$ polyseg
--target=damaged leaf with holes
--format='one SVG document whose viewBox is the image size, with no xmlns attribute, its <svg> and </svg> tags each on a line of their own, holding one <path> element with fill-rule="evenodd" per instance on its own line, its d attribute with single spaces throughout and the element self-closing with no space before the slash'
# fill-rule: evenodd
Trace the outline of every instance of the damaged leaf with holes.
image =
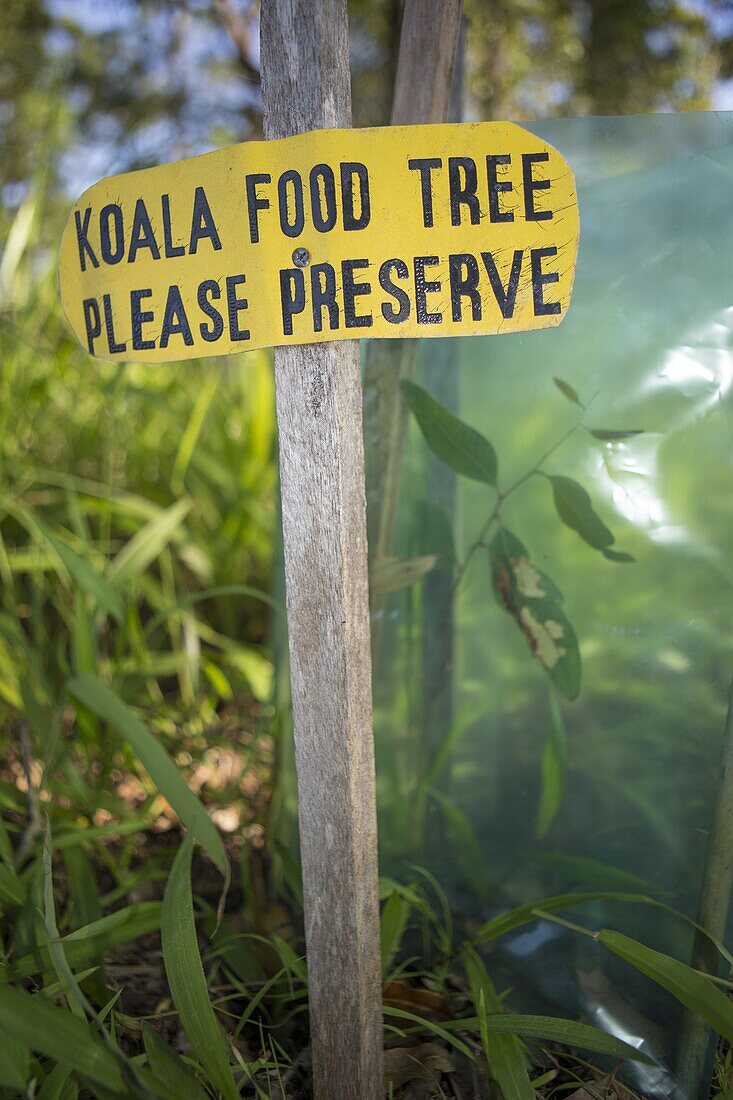
<svg viewBox="0 0 733 1100">
<path fill-rule="evenodd" d="M 571 701 L 579 695 L 581 676 L 581 662 L 576 634 L 562 607 L 562 595 L 554 582 L 536 567 L 523 543 L 508 528 L 500 527 L 489 548 L 493 587 L 498 602 L 514 619 L 525 638 L 532 654 L 540 663 L 562 696 Z"/>
</svg>

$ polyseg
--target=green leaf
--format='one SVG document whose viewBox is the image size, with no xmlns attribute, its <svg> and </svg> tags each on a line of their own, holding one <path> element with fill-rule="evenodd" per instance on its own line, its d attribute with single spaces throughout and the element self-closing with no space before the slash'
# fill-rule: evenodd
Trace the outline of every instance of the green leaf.
<svg viewBox="0 0 733 1100">
<path fill-rule="evenodd" d="M 14 852 L 8 831 L 6 825 L 0 817 L 0 860 L 11 872 L 14 868 Z"/>
<path fill-rule="evenodd" d="M 42 527 L 43 534 L 51 545 L 72 578 L 80 588 L 94 599 L 99 607 L 108 613 L 120 623 L 123 617 L 123 609 L 119 598 L 104 578 L 75 551 L 60 539 L 49 529 Z"/>
<path fill-rule="evenodd" d="M 570 701 L 579 695 L 581 675 L 581 661 L 576 635 L 561 605 L 561 595 L 553 582 L 537 569 L 521 541 L 506 528 L 499 528 L 489 550 L 493 587 L 497 601 L 513 618 L 524 635 L 530 650 L 548 674 L 561 694 Z"/>
<path fill-rule="evenodd" d="M 99 606 L 120 622 L 123 617 L 123 610 L 119 599 L 102 576 L 87 562 L 44 524 L 35 517 L 31 510 L 14 503 L 4 501 L 5 506 L 26 529 L 37 542 L 45 541 L 50 545 L 56 557 L 74 581 L 84 592 L 93 597 Z"/>
<path fill-rule="evenodd" d="M 83 928 L 101 919 L 102 911 L 93 866 L 81 846 L 66 848 L 63 859 L 67 869 L 72 901 L 73 927 Z M 103 1004 L 106 997 L 106 988 L 103 975 L 104 954 L 100 951 L 92 961 L 98 969 L 92 976 L 86 987 L 93 1000 L 98 1004 Z M 81 978 L 76 980 L 81 984 Z"/>
<path fill-rule="evenodd" d="M 483 925 L 472 939 L 472 943 L 476 944 L 496 939 L 528 923 L 541 919 L 537 914 L 537 910 L 549 913 L 554 913 L 590 902 L 606 900 L 639 903 L 654 904 L 653 900 L 645 895 L 611 891 L 595 891 L 569 893 L 555 895 L 516 907 L 491 919 Z"/>
<path fill-rule="evenodd" d="M 230 1069 L 227 1044 L 210 1002 L 207 984 L 199 952 L 194 917 L 191 885 L 192 835 L 188 834 L 176 856 L 165 891 L 162 919 L 162 945 L 165 968 L 174 1003 L 193 1050 L 206 1071 L 211 1082 L 227 1100 L 237 1100 L 239 1094 Z"/>
<path fill-rule="evenodd" d="M 175 532 L 191 509 L 191 502 L 183 498 L 158 514 L 142 527 L 123 547 L 112 562 L 108 572 L 108 583 L 117 590 L 133 577 L 143 573 L 168 544 Z"/>
<path fill-rule="evenodd" d="M 65 849 L 64 862 L 68 871 L 73 913 L 73 927 L 82 928 L 101 919 L 102 913 L 95 875 L 92 865 L 82 848 L 78 846 Z M 54 848 L 57 847 L 54 837 Z"/>
<path fill-rule="evenodd" d="M 607 442 L 621 440 L 642 434 L 645 431 L 642 429 L 626 430 L 592 429 L 588 429 L 591 435 L 596 439 Z"/>
<path fill-rule="evenodd" d="M 96 715 L 109 723 L 125 741 L 129 743 L 138 759 L 148 772 L 159 790 L 205 849 L 228 883 L 229 866 L 225 848 L 220 836 L 201 802 L 188 787 L 175 764 L 162 747 L 136 716 L 116 694 L 100 680 L 91 674 L 85 674 L 70 681 L 68 687 L 70 693 Z"/>
<path fill-rule="evenodd" d="M 282 604 L 269 594 L 253 586 L 232 584 L 212 587 L 201 591 L 190 594 L 167 606 L 145 624 L 145 636 L 148 637 L 171 617 L 203 601 L 224 597 L 241 596 L 252 598 L 261 602 L 272 608 L 275 613 L 284 617 L 285 610 Z"/>
<path fill-rule="evenodd" d="M 493 486 L 496 482 L 497 470 L 497 461 L 494 449 L 485 437 L 452 414 L 436 401 L 422 388 L 407 380 L 403 380 L 401 384 L 403 394 L 429 447 L 441 460 L 458 473 Z"/>
<path fill-rule="evenodd" d="M 37 1100 L 69 1100 L 78 1096 L 78 1089 L 74 1082 L 70 1080 L 72 1070 L 67 1066 L 57 1064 L 45 1078 L 37 1096 Z"/>
<path fill-rule="evenodd" d="M 625 552 L 620 552 L 604 547 L 600 552 L 610 561 L 618 563 L 635 563 L 636 559 L 631 555 Z"/>
<path fill-rule="evenodd" d="M 550 692 L 550 707 L 551 715 L 550 728 L 543 752 L 541 765 L 542 777 L 542 784 L 537 823 L 537 836 L 540 840 L 546 835 L 561 806 L 565 780 L 566 752 L 566 732 L 561 708 L 554 692 Z"/>
<path fill-rule="evenodd" d="M 593 548 L 601 550 L 615 543 L 614 536 L 594 511 L 590 497 L 584 488 L 573 479 L 562 476 L 552 476 L 548 478 L 552 485 L 553 497 L 557 513 L 564 524 L 574 530 Z"/>
<path fill-rule="evenodd" d="M 594 1052 L 651 1064 L 653 1060 L 634 1047 L 592 1026 L 569 1020 L 552 1017 L 518 1014 L 503 1014 L 486 1017 L 486 1028 L 490 1035 L 512 1035 L 527 1039 L 556 1042 L 566 1046 L 578 1047 Z"/>
<path fill-rule="evenodd" d="M 385 903 L 381 916 L 381 948 L 382 975 L 385 979 L 393 962 L 394 957 L 400 946 L 407 923 L 411 907 L 409 903 L 397 890 L 393 890 Z"/>
<path fill-rule="evenodd" d="M 148 820 L 144 817 L 128 819 L 101 826 L 86 826 L 82 828 L 76 827 L 71 831 L 60 833 L 54 837 L 54 850 L 61 851 L 73 847 L 83 846 L 107 838 L 117 838 L 135 832 L 144 832 L 149 826 Z"/>
<path fill-rule="evenodd" d="M 452 1034 L 452 1030 L 445 1026 L 415 1014 L 409 1011 L 389 1005 L 383 1005 L 383 1015 L 407 1021 L 417 1025 L 420 1029 L 430 1031 L 451 1046 L 457 1049 L 469 1059 L 474 1062 L 478 1060 L 469 1046 Z M 475 1027 L 478 1021 L 471 1021 Z"/>
<path fill-rule="evenodd" d="M 481 848 L 468 816 L 455 802 L 437 788 L 429 786 L 425 780 L 424 789 L 429 798 L 438 805 L 448 828 L 452 830 L 466 857 L 479 863 L 482 859 Z"/>
<path fill-rule="evenodd" d="M 77 983 L 65 954 L 56 921 L 52 871 L 52 855 L 50 823 L 47 818 L 42 857 L 43 879 L 43 915 L 47 941 L 46 945 L 55 972 L 71 1011 L 82 1020 L 87 1019 L 85 1014 L 89 1006 L 85 997 Z"/>
<path fill-rule="evenodd" d="M 89 1024 L 68 1011 L 52 1005 L 41 994 L 33 995 L 19 989 L 4 986 L 0 988 L 0 1028 L 11 1033 L 16 1041 L 55 1060 L 103 1087 L 111 1093 L 122 1094 L 125 1090 L 120 1063 L 115 1056 L 93 1032 Z"/>
<path fill-rule="evenodd" d="M 582 408 L 584 407 L 576 390 L 569 384 L 558 377 L 553 377 L 553 381 L 557 388 L 568 400 Z"/>
<path fill-rule="evenodd" d="M 495 990 L 483 961 L 469 945 L 463 949 L 461 958 L 468 980 L 471 998 L 477 1013 L 484 1050 L 490 1070 L 498 1086 L 503 1100 L 534 1100 L 535 1093 L 529 1078 L 524 1051 L 516 1035 L 501 1035 L 489 1030 L 489 1016 L 503 1015 L 502 1004 Z"/>
<path fill-rule="evenodd" d="M 705 1019 L 717 1033 L 729 1042 L 733 1042 L 733 1002 L 707 977 L 672 957 L 654 950 L 639 942 L 620 933 L 604 929 L 597 933 L 597 940 L 610 951 L 637 969 L 673 995 L 682 1005 Z"/>
<path fill-rule="evenodd" d="M 194 1074 L 184 1061 L 159 1035 L 147 1021 L 143 1021 L 143 1036 L 145 1049 L 154 1077 L 166 1086 L 172 1093 L 177 1094 L 183 1100 L 207 1100 L 207 1094 L 198 1082 Z"/>
<path fill-rule="evenodd" d="M 174 488 L 180 490 L 183 486 L 186 473 L 201 432 L 208 411 L 220 381 L 219 375 L 215 371 L 204 382 L 200 389 L 185 429 L 181 436 L 172 469 L 171 482 Z"/>
<path fill-rule="evenodd" d="M 92 964 L 104 950 L 116 947 L 159 929 L 162 908 L 160 902 L 140 902 L 109 914 L 90 924 L 63 937 L 61 941 L 67 959 L 71 967 L 78 969 Z M 50 968 L 51 960 L 47 947 L 43 947 L 12 962 L 11 968 L 13 977 L 19 981 Z M 0 969 L 0 985 L 9 972 L 4 969 Z"/>
<path fill-rule="evenodd" d="M 7 1032 L 3 1030 L 0 1039 L 0 1087 L 8 1088 L 26 1095 L 26 1085 L 29 1076 L 30 1062 L 30 1052 L 28 1046 L 18 1041 L 11 1032 Z"/>
<path fill-rule="evenodd" d="M 91 620 L 87 610 L 87 603 L 84 593 L 77 589 L 74 594 L 73 639 L 73 666 L 76 673 L 94 672 L 97 666 L 97 657 L 95 636 Z"/>
<path fill-rule="evenodd" d="M 4 864 L 0 864 L 0 902 L 11 906 L 17 908 L 23 905 L 26 899 L 26 889 L 24 884 L 13 869 Z"/>
<path fill-rule="evenodd" d="M 587 857 L 565 853 L 534 851 L 526 856 L 528 862 L 547 869 L 554 877 L 560 876 L 566 883 L 574 883 L 581 888 L 628 890 L 645 892 L 654 889 L 653 884 L 647 879 L 621 869 L 613 865 Z"/>
</svg>

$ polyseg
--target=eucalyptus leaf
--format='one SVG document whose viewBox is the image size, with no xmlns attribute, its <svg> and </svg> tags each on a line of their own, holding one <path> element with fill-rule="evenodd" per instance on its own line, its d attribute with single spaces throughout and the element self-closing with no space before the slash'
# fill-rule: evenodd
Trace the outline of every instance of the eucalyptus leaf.
<svg viewBox="0 0 733 1100">
<path fill-rule="evenodd" d="M 441 460 L 458 473 L 493 486 L 496 482 L 497 470 L 497 459 L 493 446 L 483 435 L 452 414 L 436 401 L 422 388 L 407 380 L 403 380 L 401 384 L 403 394 L 429 447 Z"/>
<path fill-rule="evenodd" d="M 553 377 L 553 381 L 557 388 L 568 400 L 582 408 L 584 407 L 576 390 L 568 383 L 558 377 Z"/>
<path fill-rule="evenodd" d="M 584 540 L 595 549 L 602 550 L 615 542 L 614 536 L 594 511 L 590 496 L 578 482 L 565 476 L 550 476 L 550 480 L 552 487 L 554 503 L 559 517 L 565 525 L 577 532 Z"/>
<path fill-rule="evenodd" d="M 562 695 L 569 700 L 574 700 L 579 695 L 581 675 L 581 659 L 576 635 L 562 607 L 560 593 L 556 586 L 536 568 L 522 542 L 509 529 L 501 527 L 497 532 L 489 550 L 494 591 L 498 602 L 513 618 L 524 635 L 532 654 L 540 663 Z"/>
<path fill-rule="evenodd" d="M 625 552 L 621 552 L 613 550 L 605 546 L 601 551 L 604 557 L 613 562 L 625 564 L 626 563 L 635 563 L 636 559 L 631 555 Z"/>
</svg>

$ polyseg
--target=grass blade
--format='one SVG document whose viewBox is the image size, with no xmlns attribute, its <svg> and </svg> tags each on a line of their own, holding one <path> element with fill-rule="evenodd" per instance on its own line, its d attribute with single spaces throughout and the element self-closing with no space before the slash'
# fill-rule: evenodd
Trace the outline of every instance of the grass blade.
<svg viewBox="0 0 733 1100">
<path fill-rule="evenodd" d="M 50 824 L 47 819 L 42 856 L 43 878 L 43 916 L 47 939 L 47 947 L 53 967 L 70 1009 L 79 1019 L 85 1019 L 90 1006 L 75 979 L 66 957 L 56 921 L 52 871 L 52 853 Z"/>
<path fill-rule="evenodd" d="M 68 687 L 71 694 L 92 712 L 109 723 L 131 746 L 141 764 L 145 767 L 158 788 L 212 859 L 228 884 L 229 878 L 229 865 L 223 842 L 201 802 L 188 787 L 174 763 L 163 748 L 137 717 L 115 693 L 100 680 L 91 674 L 85 674 L 69 682 Z"/>
<path fill-rule="evenodd" d="M 518 1014 L 508 1014 L 498 1017 L 489 1017 L 488 1029 L 495 1034 L 512 1034 L 525 1038 L 556 1042 L 566 1046 L 577 1047 L 593 1052 L 648 1063 L 652 1061 L 634 1047 L 592 1026 L 569 1020 L 564 1020 L 559 1018 Z"/>
<path fill-rule="evenodd" d="M 3 1092 L 7 1088 L 16 1093 L 25 1093 L 30 1067 L 30 1052 L 28 1046 L 20 1042 L 10 1033 L 3 1032 L 0 1044 L 0 1087 Z"/>
<path fill-rule="evenodd" d="M 92 1031 L 88 1023 L 65 1010 L 52 1005 L 41 995 L 32 995 L 21 990 L 5 986 L 0 988 L 0 1028 L 11 1033 L 16 1040 L 68 1067 L 103 1087 L 109 1092 L 124 1095 L 125 1090 L 121 1068 L 116 1057 Z"/>
<path fill-rule="evenodd" d="M 22 906 L 26 899 L 26 890 L 25 885 L 12 868 L 4 864 L 0 864 L 0 903 L 16 908 Z"/>
<path fill-rule="evenodd" d="M 431 1032 L 448 1044 L 458 1050 L 473 1062 L 478 1060 L 468 1045 L 454 1035 L 445 1026 L 424 1018 L 406 1010 L 388 1005 L 383 1005 L 383 1015 L 407 1021 L 417 1025 L 422 1029 Z M 478 1021 L 474 1018 L 470 1023 L 476 1026 Z"/>
<path fill-rule="evenodd" d="M 230 1069 L 227 1044 L 209 999 L 207 984 L 199 952 L 194 917 L 191 884 L 191 867 L 193 839 L 190 833 L 179 849 L 170 874 L 164 897 L 162 920 L 162 942 L 165 967 L 175 1006 L 192 1047 L 212 1083 L 227 1100 L 238 1100 L 238 1091 Z"/>
<path fill-rule="evenodd" d="M 185 517 L 191 509 L 191 502 L 184 498 L 158 514 L 142 527 L 125 545 L 119 552 L 113 561 L 108 572 L 108 583 L 115 589 L 119 589 L 133 577 L 143 573 L 168 544 Z"/>
<path fill-rule="evenodd" d="M 78 969 L 92 964 L 104 950 L 132 941 L 159 928 L 162 908 L 160 902 L 141 902 L 109 914 L 92 923 L 65 936 L 61 941 L 69 966 Z M 22 980 L 51 968 L 51 958 L 47 948 L 43 947 L 14 961 L 10 969 L 14 980 Z M 6 980 L 10 970 L 3 968 L 0 972 L 0 985 Z"/>
<path fill-rule="evenodd" d="M 45 537 L 78 587 L 93 598 L 99 607 L 108 613 L 120 623 L 123 617 L 123 609 L 118 595 L 101 575 L 97 572 L 75 551 L 44 526 L 41 529 Z"/>
<path fill-rule="evenodd" d="M 462 960 L 470 988 L 471 998 L 477 1011 L 484 1050 L 491 1073 L 495 1079 L 504 1100 L 534 1100 L 535 1094 L 527 1071 L 526 1060 L 521 1044 L 516 1035 L 502 1035 L 490 1031 L 488 1025 L 489 1015 L 502 1014 L 502 1006 L 483 962 L 473 948 L 467 947 L 462 954 Z"/>
<path fill-rule="evenodd" d="M 401 943 L 411 908 L 410 904 L 395 890 L 389 895 L 381 915 L 381 948 L 382 978 L 386 977 L 395 955 Z"/>
<path fill-rule="evenodd" d="M 196 1079 L 193 1073 L 183 1060 L 159 1035 L 147 1021 L 143 1021 L 143 1036 L 145 1048 L 153 1075 L 174 1094 L 185 1100 L 207 1100 L 207 1095 Z"/>
<path fill-rule="evenodd" d="M 71 1072 L 68 1066 L 64 1066 L 59 1064 L 52 1069 L 45 1079 L 37 1095 L 37 1100 L 67 1100 L 71 1097 L 77 1098 L 78 1092 L 74 1083 L 69 1080 Z"/>
<path fill-rule="evenodd" d="M 553 913 L 592 901 L 607 900 L 650 904 L 654 904 L 652 899 L 644 895 L 611 891 L 569 893 L 553 896 L 517 907 L 491 919 L 482 926 L 470 942 L 477 944 L 493 940 L 517 928 L 540 918 L 535 911 L 540 910 L 547 913 Z"/>
<path fill-rule="evenodd" d="M 629 937 L 617 932 L 603 929 L 597 935 L 598 941 L 610 951 L 634 967 L 668 991 L 683 1005 L 706 1020 L 719 1035 L 733 1043 L 733 1003 L 704 975 L 672 957 L 652 949 Z"/>
</svg>

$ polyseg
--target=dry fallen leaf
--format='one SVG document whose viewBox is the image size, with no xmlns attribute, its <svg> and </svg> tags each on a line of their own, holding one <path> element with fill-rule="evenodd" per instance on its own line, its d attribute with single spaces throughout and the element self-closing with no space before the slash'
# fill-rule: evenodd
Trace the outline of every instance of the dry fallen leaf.
<svg viewBox="0 0 733 1100">
<path fill-rule="evenodd" d="M 427 1015 L 446 1020 L 455 1018 L 453 1013 L 442 995 L 426 989 L 412 986 L 403 981 L 394 981 L 386 988 L 384 1000 L 387 1005 L 413 1012 L 417 1015 Z"/>
<path fill-rule="evenodd" d="M 437 1043 L 432 1042 L 410 1047 L 397 1047 L 384 1051 L 385 1090 L 389 1089 L 390 1082 L 395 1090 L 414 1080 L 423 1080 L 438 1084 L 439 1074 L 455 1072 L 455 1068 L 447 1050 Z"/>
</svg>

